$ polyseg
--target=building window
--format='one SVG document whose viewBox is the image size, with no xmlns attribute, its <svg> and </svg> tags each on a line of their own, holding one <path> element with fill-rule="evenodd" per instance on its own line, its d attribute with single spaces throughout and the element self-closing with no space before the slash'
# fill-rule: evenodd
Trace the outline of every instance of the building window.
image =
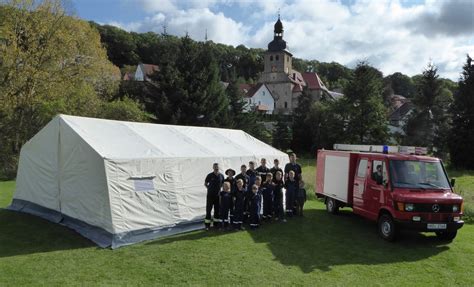
<svg viewBox="0 0 474 287">
<path fill-rule="evenodd" d="M 290 58 L 289 56 L 288 56 L 286 57 L 287 61 L 288 63 Z"/>
<path fill-rule="evenodd" d="M 288 103 L 286 101 L 284 104 L 285 109 L 288 108 Z"/>
<path fill-rule="evenodd" d="M 270 59 L 270 61 L 273 61 L 273 56 L 271 54 Z"/>
<path fill-rule="evenodd" d="M 265 91 L 262 91 L 262 95 L 265 96 Z"/>
<path fill-rule="evenodd" d="M 277 54 L 275 57 L 276 61 L 279 61 L 279 56 Z"/>
<path fill-rule="evenodd" d="M 261 101 L 260 100 L 258 104 L 261 105 Z"/>
</svg>

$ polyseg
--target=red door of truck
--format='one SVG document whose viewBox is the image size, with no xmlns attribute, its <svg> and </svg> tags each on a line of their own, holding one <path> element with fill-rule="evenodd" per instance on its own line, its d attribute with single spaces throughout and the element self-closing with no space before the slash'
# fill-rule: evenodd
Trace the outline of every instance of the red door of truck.
<svg viewBox="0 0 474 287">
<path fill-rule="evenodd" d="M 383 203 L 384 199 L 384 186 L 383 182 L 386 171 L 384 173 L 385 165 L 383 159 L 374 158 L 369 161 L 368 168 L 367 178 L 366 189 L 364 200 L 366 201 L 367 210 L 368 214 L 371 219 L 377 219 L 380 208 Z"/>
<path fill-rule="evenodd" d="M 366 203 L 364 199 L 366 182 L 366 177 L 368 169 L 368 157 L 362 156 L 358 160 L 357 167 L 354 178 L 353 189 L 353 208 L 354 212 L 359 214 L 366 215 L 367 208 Z"/>
</svg>

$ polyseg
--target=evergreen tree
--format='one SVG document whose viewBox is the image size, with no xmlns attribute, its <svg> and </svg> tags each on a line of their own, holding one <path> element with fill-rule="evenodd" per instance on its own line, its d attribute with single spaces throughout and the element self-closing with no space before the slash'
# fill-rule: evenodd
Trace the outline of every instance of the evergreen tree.
<svg viewBox="0 0 474 287">
<path fill-rule="evenodd" d="M 386 143 L 388 136 L 386 113 L 386 109 L 383 104 L 383 78 L 381 72 L 364 62 L 360 62 L 355 69 L 353 78 L 350 81 L 345 90 L 346 99 L 348 107 L 348 120 L 347 129 L 345 133 L 349 142 L 363 144 L 382 144 Z"/>
<path fill-rule="evenodd" d="M 307 123 L 307 118 L 313 101 L 306 87 L 305 87 L 302 92 L 298 99 L 298 105 L 295 109 L 294 114 L 292 127 L 293 135 L 292 144 L 291 142 L 292 149 L 301 152 L 308 152 L 311 150 L 312 144 L 311 123 Z"/>
<path fill-rule="evenodd" d="M 279 117 L 276 124 L 275 128 L 273 132 L 273 141 L 272 145 L 277 148 L 281 150 L 287 150 L 290 146 L 292 139 L 292 132 L 289 126 L 289 124 L 285 119 L 284 117 Z"/>
<path fill-rule="evenodd" d="M 226 90 L 226 92 L 229 102 L 229 112 L 230 128 L 239 129 L 243 130 L 253 135 L 260 136 L 260 132 L 261 126 L 258 122 L 258 116 L 257 112 L 249 107 L 247 109 L 247 104 L 240 89 L 239 88 L 237 80 L 235 77 L 235 73 L 231 71 L 231 80 Z"/>
<path fill-rule="evenodd" d="M 156 84 L 158 91 L 153 98 L 156 106 L 155 115 L 160 122 L 165 123 L 189 125 L 212 126 L 221 126 L 226 127 L 230 125 L 228 114 L 229 102 L 224 92 L 220 79 L 218 66 L 210 50 L 208 43 L 197 43 L 193 41 L 188 37 L 184 37 L 181 41 L 176 61 L 166 63 L 161 67 L 161 71 L 152 77 Z"/>
<path fill-rule="evenodd" d="M 468 54 L 466 63 L 463 68 L 462 75 L 459 82 L 459 89 L 454 98 L 454 103 L 451 110 L 453 117 L 452 129 L 450 134 L 449 147 L 452 165 L 461 168 L 474 169 L 474 154 L 471 149 L 474 145 L 474 64 L 471 57 Z"/>
<path fill-rule="evenodd" d="M 436 67 L 430 63 L 425 70 L 418 82 L 418 91 L 413 100 L 415 107 L 405 127 L 406 133 L 405 144 L 419 146 L 425 146 L 437 156 L 444 157 L 447 150 L 447 140 L 450 118 L 447 111 L 451 101 L 450 91 L 443 89 L 443 85 L 439 78 Z"/>
</svg>

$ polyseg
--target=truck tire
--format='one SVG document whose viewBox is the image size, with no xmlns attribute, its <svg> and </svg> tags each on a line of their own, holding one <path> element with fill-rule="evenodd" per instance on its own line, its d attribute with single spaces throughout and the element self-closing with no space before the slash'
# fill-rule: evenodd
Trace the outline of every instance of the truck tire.
<svg viewBox="0 0 474 287">
<path fill-rule="evenodd" d="M 436 232 L 437 237 L 441 240 L 452 241 L 456 237 L 457 233 L 457 231 L 452 231 L 454 232 Z"/>
<path fill-rule="evenodd" d="M 326 201 L 326 208 L 327 212 L 331 213 L 332 214 L 337 214 L 339 207 L 336 200 L 332 198 L 328 197 Z"/>
<path fill-rule="evenodd" d="M 396 238 L 397 232 L 395 223 L 391 215 L 387 214 L 383 214 L 379 217 L 378 224 L 378 231 L 380 236 L 385 240 L 390 241 L 394 241 Z"/>
</svg>

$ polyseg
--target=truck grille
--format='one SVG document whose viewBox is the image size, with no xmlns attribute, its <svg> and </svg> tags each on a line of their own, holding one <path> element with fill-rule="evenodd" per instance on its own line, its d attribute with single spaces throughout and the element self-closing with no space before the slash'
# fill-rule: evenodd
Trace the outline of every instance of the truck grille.
<svg viewBox="0 0 474 287">
<path fill-rule="evenodd" d="M 415 204 L 414 206 L 414 210 L 415 212 L 434 213 L 452 213 L 452 208 L 453 208 L 451 204 Z"/>
</svg>

